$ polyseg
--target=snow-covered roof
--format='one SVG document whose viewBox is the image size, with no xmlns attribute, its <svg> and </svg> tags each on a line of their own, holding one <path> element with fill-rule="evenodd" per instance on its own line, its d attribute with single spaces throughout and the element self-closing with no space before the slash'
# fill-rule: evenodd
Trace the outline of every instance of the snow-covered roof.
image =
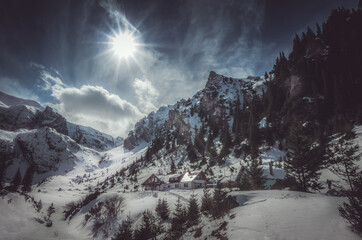
<svg viewBox="0 0 362 240">
<path fill-rule="evenodd" d="M 178 178 L 182 177 L 180 181 L 178 182 L 188 182 L 195 181 L 196 177 L 202 172 L 200 171 L 194 171 L 192 172 L 187 172 L 184 174 L 178 174 L 162 175 L 158 174 L 157 176 L 155 173 L 155 176 L 163 182 L 167 184 L 170 183 L 170 179 L 174 178 Z M 203 178 L 202 181 L 204 181 Z"/>
<path fill-rule="evenodd" d="M 169 183 L 169 182 L 171 178 L 177 178 L 182 176 L 184 174 L 172 174 L 168 175 L 154 175 L 163 182 L 165 183 Z"/>
<path fill-rule="evenodd" d="M 192 172 L 186 172 L 183 176 L 181 180 L 181 182 L 190 182 L 194 180 L 195 180 L 195 179 L 199 174 L 202 171 L 194 171 Z"/>
</svg>

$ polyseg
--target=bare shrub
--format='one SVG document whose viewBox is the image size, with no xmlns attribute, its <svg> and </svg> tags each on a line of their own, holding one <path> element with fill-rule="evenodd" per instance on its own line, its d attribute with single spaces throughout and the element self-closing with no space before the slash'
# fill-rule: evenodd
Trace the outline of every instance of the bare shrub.
<svg viewBox="0 0 362 240">
<path fill-rule="evenodd" d="M 105 238 L 109 237 L 111 233 L 115 232 L 118 227 L 118 219 L 120 215 L 123 211 L 125 205 L 125 201 L 123 197 L 118 195 L 114 195 L 107 198 L 103 201 L 98 203 L 91 209 L 90 214 L 92 211 L 93 215 L 90 217 L 94 219 L 92 230 L 94 238 L 101 235 Z"/>
</svg>

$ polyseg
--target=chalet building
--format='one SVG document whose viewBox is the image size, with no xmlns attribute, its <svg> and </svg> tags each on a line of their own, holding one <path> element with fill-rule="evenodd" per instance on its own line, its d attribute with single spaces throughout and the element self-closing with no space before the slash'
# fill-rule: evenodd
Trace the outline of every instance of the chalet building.
<svg viewBox="0 0 362 240">
<path fill-rule="evenodd" d="M 170 189 L 189 189 L 202 188 L 207 186 L 207 179 L 205 175 L 202 171 L 196 171 L 192 172 L 187 172 L 183 174 L 160 175 L 152 174 L 142 185 L 145 190 L 158 190 L 162 191 Z"/>
</svg>

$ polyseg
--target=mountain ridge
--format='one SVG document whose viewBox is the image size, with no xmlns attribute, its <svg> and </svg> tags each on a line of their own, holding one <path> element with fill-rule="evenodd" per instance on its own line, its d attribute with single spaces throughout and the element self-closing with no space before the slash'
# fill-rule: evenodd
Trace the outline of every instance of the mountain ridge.
<svg viewBox="0 0 362 240">
<path fill-rule="evenodd" d="M 78 143 L 100 151 L 105 151 L 120 145 L 123 143 L 123 139 L 119 137 L 115 138 L 107 134 L 101 132 L 90 127 L 87 127 L 69 122 L 52 108 L 48 106 L 44 108 L 38 103 L 36 101 L 23 99 L 19 98 L 0 92 L 0 102 L 4 104 L 0 104 L 0 129 L 13 131 L 21 129 L 32 129 L 44 127 L 50 127 L 55 129 L 60 133 L 69 136 Z"/>
</svg>

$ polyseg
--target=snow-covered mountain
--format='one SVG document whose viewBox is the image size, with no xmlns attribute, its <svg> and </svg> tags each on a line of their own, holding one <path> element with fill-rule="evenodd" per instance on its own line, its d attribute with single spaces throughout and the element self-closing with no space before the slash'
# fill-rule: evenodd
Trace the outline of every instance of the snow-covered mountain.
<svg viewBox="0 0 362 240">
<path fill-rule="evenodd" d="M 31 100 L 27 100 L 19 98 L 0 92 L 0 106 L 3 107 L 9 107 L 25 105 L 25 106 L 32 107 L 38 109 L 43 109 L 43 108 L 40 104 L 35 101 Z"/>
<path fill-rule="evenodd" d="M 161 108 L 138 122 L 125 140 L 123 145 L 111 147 L 107 150 L 86 147 L 109 142 L 103 146 L 111 146 L 110 138 L 96 130 L 67 122 L 63 117 L 48 107 L 43 110 L 36 108 L 30 122 L 34 123 L 31 128 L 0 130 L 0 150 L 6 158 L 14 160 L 7 166 L 6 181 L 10 181 L 19 166 L 23 177 L 28 165 L 36 165 L 32 191 L 23 195 L 16 193 L 8 193 L 0 203 L 0 211 L 8 220 L 0 220 L 0 225 L 5 226 L 0 232 L 8 239 L 24 238 L 30 232 L 36 232 L 30 239 L 44 238 L 51 235 L 58 239 L 87 239 L 91 238 L 108 239 L 116 232 L 117 223 L 126 220 L 126 214 L 117 216 L 115 223 L 106 231 L 107 235 L 94 235 L 94 224 L 97 220 L 89 215 L 112 197 L 122 195 L 125 200 L 123 209 L 134 221 L 135 227 L 140 225 L 143 212 L 147 209 L 154 210 L 159 199 L 167 199 L 170 205 L 170 210 L 174 211 L 177 198 L 186 205 L 192 193 L 197 193 L 197 200 L 201 201 L 202 191 L 172 190 L 159 193 L 141 190 L 141 184 L 152 174 L 165 174 L 171 171 L 172 163 L 176 164 L 175 172 L 182 173 L 189 170 L 198 169 L 204 170 L 209 179 L 217 179 L 225 182 L 235 179 L 241 167 L 247 165 L 245 151 L 240 155 L 233 151 L 225 155 L 223 164 L 210 164 L 211 156 L 196 151 L 197 161 L 190 158 L 188 146 L 196 143 L 201 131 L 205 132 L 203 136 L 206 145 L 214 124 L 221 128 L 226 124 L 231 132 L 234 124 L 236 104 L 248 110 L 252 99 L 261 98 L 266 87 L 264 77 L 250 77 L 242 79 L 230 78 L 211 72 L 205 87 L 188 100 L 181 100 L 173 105 Z M 218 220 L 211 220 L 203 215 L 201 219 L 202 237 L 215 239 L 215 231 L 231 239 L 239 239 L 241 235 L 256 239 L 266 237 L 280 236 L 284 238 L 296 232 L 296 239 L 316 239 L 322 236 L 317 229 L 305 235 L 297 226 L 304 228 L 310 227 L 309 219 L 312 213 L 320 219 L 318 227 L 327 228 L 325 222 L 330 222 L 339 229 L 337 234 L 328 234 L 328 239 L 353 239 L 357 236 L 349 231 L 347 225 L 338 214 L 336 208 L 341 203 L 340 199 L 319 195 L 285 191 L 255 191 L 251 192 L 232 192 L 239 206 L 231 210 L 225 221 L 229 225 L 221 229 L 222 223 Z M 275 165 L 272 175 L 269 168 L 269 162 L 276 162 L 285 155 L 285 150 L 281 150 L 276 142 L 274 146 L 260 145 L 260 156 L 265 176 L 271 179 L 284 178 L 285 172 Z M 223 147 L 222 135 L 220 131 L 212 140 L 218 155 Z M 293 214 L 286 216 L 279 213 L 285 209 L 278 206 L 287 206 L 305 216 L 301 218 Z M 79 205 L 70 217 L 65 220 L 64 210 Z M 27 226 L 18 231 L 9 226 L 8 221 L 15 225 Z M 183 236 L 189 239 L 194 239 L 194 232 L 190 230 Z M 266 128 L 266 121 L 263 116 L 259 125 L 260 130 Z M 46 209 L 55 206 L 55 213 L 48 217 Z M 306 213 L 304 208 L 312 205 L 318 206 Z M 254 216 L 255 223 L 251 223 L 245 214 Z M 96 196 L 93 200 L 82 205 L 89 196 Z M 242 231 L 239 226 L 245 223 L 249 228 Z M 113 143 L 122 144 L 122 139 L 112 139 Z M 269 224 L 277 224 L 278 228 L 269 229 Z M 325 172 L 326 177 L 331 178 L 331 172 Z M 26 218 L 14 218 L 22 213 Z M 147 152 L 154 150 L 147 160 Z M 38 211 L 40 199 L 43 207 Z M 96 195 L 95 189 L 102 192 Z M 254 228 L 261 228 L 263 232 L 258 231 Z M 360 139 L 362 132 L 359 128 Z M 291 221 L 296 225 L 290 226 Z"/>
<path fill-rule="evenodd" d="M 195 128 L 199 129 L 202 124 L 202 114 L 208 114 L 214 116 L 216 121 L 221 121 L 222 116 L 230 118 L 230 110 L 239 99 L 239 104 L 243 106 L 244 100 L 248 101 L 256 95 L 261 96 L 265 88 L 265 81 L 264 77 L 250 77 L 242 79 L 231 78 L 223 76 L 211 71 L 209 75 L 208 80 L 204 89 L 196 93 L 193 97 L 186 100 L 182 99 L 175 104 L 166 107 L 162 107 L 157 111 L 150 114 L 135 124 L 134 130 L 130 131 L 127 138 L 123 141 L 126 149 L 132 149 L 143 142 L 150 143 L 162 129 L 170 130 L 173 126 L 182 134 L 189 135 L 194 132 Z"/>
<path fill-rule="evenodd" d="M 17 98 L 0 92 L 0 129 L 8 131 L 15 131 L 21 129 L 26 129 L 30 130 L 45 127 L 49 127 L 55 129 L 57 132 L 68 136 L 78 143 L 98 151 L 103 151 L 111 149 L 122 144 L 124 139 L 120 138 L 115 139 L 111 136 L 89 127 L 83 126 L 68 122 L 65 118 L 50 107 L 46 105 L 45 109 L 38 103 L 34 101 Z"/>
<path fill-rule="evenodd" d="M 159 109 L 138 122 L 125 140 L 109 136 L 91 128 L 70 123 L 50 107 L 44 108 L 34 101 L 20 99 L 0 93 L 0 217 L 0 239 L 110 239 L 130 216 L 134 236 L 141 233 L 147 225 L 146 236 L 135 239 L 151 239 L 148 233 L 157 231 L 157 239 L 334 239 L 356 240 L 362 238 L 350 229 L 353 223 L 340 216 L 338 209 L 345 202 L 355 202 L 354 209 L 359 209 L 361 184 L 359 175 L 362 164 L 361 154 L 362 138 L 361 58 L 361 45 L 362 39 L 360 24 L 362 11 L 334 10 L 328 21 L 314 33 L 311 29 L 294 39 L 293 49 L 288 57 L 281 53 L 272 70 L 263 77 L 232 78 L 210 72 L 205 88 L 190 98 Z M 217 183 L 217 188 L 188 190 L 179 188 L 165 191 L 144 191 L 142 183 L 152 178 L 154 186 L 161 182 L 151 175 L 182 174 L 201 169 L 211 185 Z M 188 226 L 191 221 L 176 218 L 198 212 L 181 207 L 190 204 L 193 196 L 197 204 L 205 203 L 206 209 L 200 215 L 198 225 Z M 158 202 L 168 201 L 171 218 L 165 221 L 153 218 Z M 352 182 L 345 178 L 346 164 L 352 167 L 347 175 L 354 178 Z M 214 215 L 213 210 L 227 209 L 224 215 Z M 172 236 L 174 230 L 182 233 L 176 237 Z M 33 166 L 35 174 L 31 175 L 29 166 Z M 358 191 L 347 191 L 353 187 Z"/>
</svg>

